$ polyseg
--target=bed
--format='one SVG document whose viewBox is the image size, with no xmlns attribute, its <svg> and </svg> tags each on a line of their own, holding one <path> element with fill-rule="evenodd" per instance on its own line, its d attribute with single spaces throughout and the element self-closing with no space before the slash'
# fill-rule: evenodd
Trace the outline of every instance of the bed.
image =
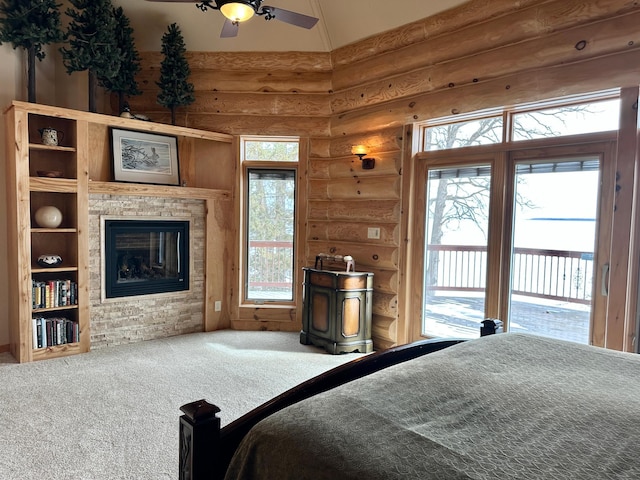
<svg viewBox="0 0 640 480">
<path fill-rule="evenodd" d="M 357 359 L 295 388 L 219 430 L 218 408 L 201 400 L 183 408 L 181 423 L 181 479 L 219 478 L 236 479 L 448 479 L 640 479 L 640 356 L 524 334 L 509 333 L 482 337 L 475 340 L 424 341 Z"/>
</svg>

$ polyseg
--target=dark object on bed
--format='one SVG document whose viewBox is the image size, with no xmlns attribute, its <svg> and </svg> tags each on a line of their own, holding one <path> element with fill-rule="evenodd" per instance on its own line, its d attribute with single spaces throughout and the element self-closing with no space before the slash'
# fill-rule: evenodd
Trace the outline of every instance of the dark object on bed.
<svg viewBox="0 0 640 480">
<path fill-rule="evenodd" d="M 263 419 L 243 437 L 227 469 L 228 479 L 407 479 L 573 479 L 588 480 L 640 478 L 640 381 L 640 356 L 524 334 L 501 334 L 482 337 L 392 366 L 293 404 Z M 224 436 L 222 428 L 220 443 L 224 447 Z"/>
<path fill-rule="evenodd" d="M 499 333 L 503 333 L 503 325 L 501 320 L 488 318 L 482 321 L 480 331 L 480 336 L 484 336 Z"/>
</svg>

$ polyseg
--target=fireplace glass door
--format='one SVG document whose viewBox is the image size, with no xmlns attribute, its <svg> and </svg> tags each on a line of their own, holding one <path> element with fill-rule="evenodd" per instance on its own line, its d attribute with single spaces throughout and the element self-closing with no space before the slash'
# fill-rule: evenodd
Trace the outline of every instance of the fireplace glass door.
<svg viewBox="0 0 640 480">
<path fill-rule="evenodd" d="M 106 297 L 109 298 L 188 290 L 188 247 L 189 221 L 123 220 L 106 220 L 105 225 L 105 265 Z"/>
</svg>

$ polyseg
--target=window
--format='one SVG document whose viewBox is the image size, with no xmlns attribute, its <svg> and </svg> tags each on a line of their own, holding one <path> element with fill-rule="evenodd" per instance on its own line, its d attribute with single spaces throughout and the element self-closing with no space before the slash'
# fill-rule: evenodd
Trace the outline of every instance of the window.
<svg viewBox="0 0 640 480">
<path fill-rule="evenodd" d="M 243 143 L 244 161 L 268 161 L 283 162 L 288 161 L 293 162 L 297 162 L 299 158 L 299 145 L 298 141 L 282 140 L 284 139 L 274 140 L 245 139 Z"/>
<path fill-rule="evenodd" d="M 591 133 L 618 129 L 619 99 L 606 100 L 590 102 L 573 105 L 566 105 L 525 112 L 512 113 L 512 122 L 511 139 L 515 141 L 528 139 Z"/>
<path fill-rule="evenodd" d="M 501 143 L 505 141 L 518 141 L 617 130 L 620 105 L 619 90 L 615 89 L 591 94 L 564 98 L 537 103 L 482 111 L 430 120 L 417 125 L 421 129 L 422 151 L 432 151 Z"/>
<path fill-rule="evenodd" d="M 243 275 L 244 301 L 258 304 L 266 302 L 285 303 L 294 301 L 295 270 L 295 246 L 296 192 L 297 164 L 299 153 L 299 143 L 297 139 L 283 138 L 252 138 L 244 137 L 242 141 L 242 152 L 245 195 L 244 222 Z"/>
<path fill-rule="evenodd" d="M 468 146 L 493 144 L 502 142 L 504 126 L 503 115 L 496 115 L 473 119 L 465 121 L 454 120 L 450 118 L 443 119 L 445 123 L 439 125 L 438 122 L 430 122 L 424 130 L 424 150 L 428 151 L 443 150 Z"/>
</svg>

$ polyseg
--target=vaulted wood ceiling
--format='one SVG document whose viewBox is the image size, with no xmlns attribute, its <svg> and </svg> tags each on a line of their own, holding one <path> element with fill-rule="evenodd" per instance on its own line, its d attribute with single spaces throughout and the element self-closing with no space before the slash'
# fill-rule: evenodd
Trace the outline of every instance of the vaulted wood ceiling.
<svg viewBox="0 0 640 480">
<path fill-rule="evenodd" d="M 327 52 L 365 38 L 435 14 L 466 2 L 465 0 L 267 0 L 265 4 L 321 18 L 318 24 L 310 30 L 292 26 L 276 20 L 268 22 L 262 18 L 256 17 L 241 25 L 239 35 L 234 38 L 219 38 L 225 18 L 217 11 L 202 12 L 196 6 L 196 2 L 186 3 L 153 2 L 146 0 L 111 0 L 115 6 L 122 6 L 134 29 L 137 48 L 141 51 L 159 51 L 162 37 L 170 23 L 177 23 L 183 34 L 188 51 L 306 51 Z"/>
</svg>

